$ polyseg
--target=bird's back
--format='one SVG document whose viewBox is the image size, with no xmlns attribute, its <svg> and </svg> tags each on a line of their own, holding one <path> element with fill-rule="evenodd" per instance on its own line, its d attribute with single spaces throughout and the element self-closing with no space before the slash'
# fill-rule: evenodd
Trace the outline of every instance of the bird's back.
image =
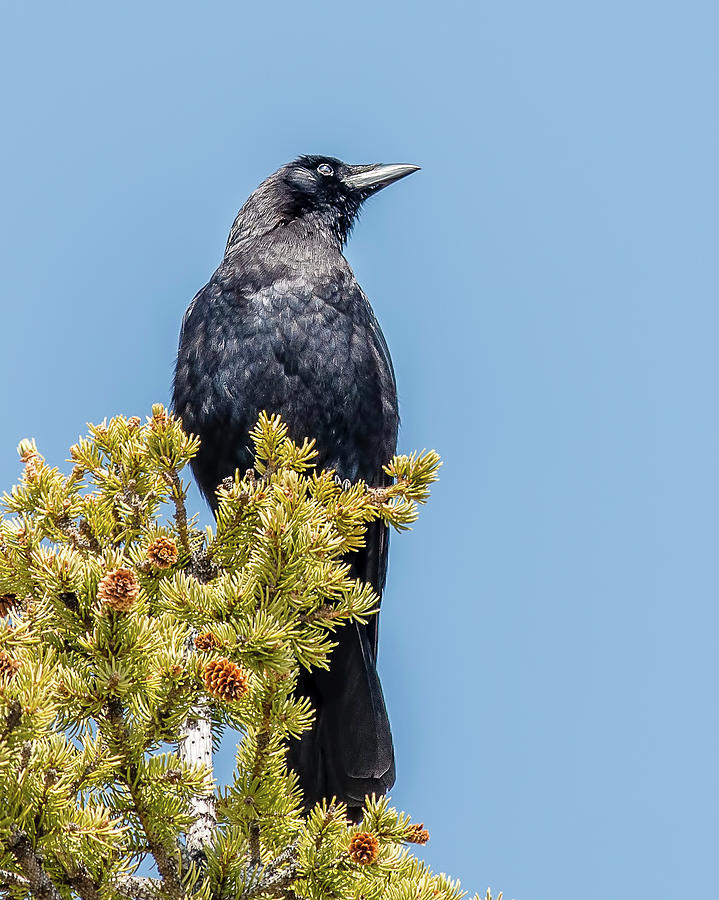
<svg viewBox="0 0 719 900">
<path fill-rule="evenodd" d="M 361 479 L 377 484 L 382 468 L 395 452 L 398 421 L 396 390 L 390 357 L 380 329 L 369 304 L 342 255 L 313 266 L 311 260 L 273 261 L 269 254 L 238 252 L 225 259 L 209 283 L 199 292 L 187 312 L 183 326 L 175 378 L 174 405 L 187 430 L 202 436 L 202 446 L 193 466 L 201 490 L 213 505 L 216 485 L 237 468 L 242 471 L 252 464 L 248 434 L 262 410 L 279 413 L 295 439 L 316 438 L 320 468 L 334 468 L 342 479 Z"/>
</svg>

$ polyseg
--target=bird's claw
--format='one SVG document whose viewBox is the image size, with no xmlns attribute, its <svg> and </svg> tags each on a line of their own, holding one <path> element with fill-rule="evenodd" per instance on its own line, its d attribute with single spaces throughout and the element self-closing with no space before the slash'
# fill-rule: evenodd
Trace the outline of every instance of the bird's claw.
<svg viewBox="0 0 719 900">
<path fill-rule="evenodd" d="M 335 474 L 334 479 L 335 483 L 341 490 L 345 491 L 349 491 L 352 487 L 352 482 L 348 479 L 341 479 L 339 475 Z"/>
</svg>

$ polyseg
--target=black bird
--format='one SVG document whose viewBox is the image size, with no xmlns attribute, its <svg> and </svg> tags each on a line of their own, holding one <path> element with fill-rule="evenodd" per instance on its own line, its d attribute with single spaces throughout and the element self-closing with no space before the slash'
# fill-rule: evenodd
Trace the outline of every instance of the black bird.
<svg viewBox="0 0 719 900">
<path fill-rule="evenodd" d="M 399 418 L 395 379 L 388 347 L 368 300 L 341 251 L 363 202 L 375 192 L 420 168 L 412 165 L 349 165 L 331 157 L 303 156 L 279 169 L 256 189 L 236 216 L 219 269 L 191 302 L 183 321 L 174 382 L 174 408 L 188 432 L 199 435 L 202 444 L 192 466 L 199 487 L 214 509 L 216 488 L 224 478 L 253 465 L 248 433 L 262 410 L 281 415 L 294 439 L 316 437 L 319 469 L 333 468 L 339 478 L 379 485 L 387 482 L 381 468 L 395 453 Z M 301 672 L 297 691 L 310 697 L 316 712 L 315 725 L 290 747 L 288 763 L 298 774 L 307 806 L 334 796 L 347 803 L 355 819 L 367 794 L 382 794 L 394 784 L 395 772 L 391 731 L 376 667 L 377 618 L 366 626 L 352 625 L 338 630 L 330 671 Z M 368 582 L 381 596 L 387 569 L 388 532 L 377 522 L 368 531 L 366 547 L 350 557 L 354 575 Z"/>
</svg>

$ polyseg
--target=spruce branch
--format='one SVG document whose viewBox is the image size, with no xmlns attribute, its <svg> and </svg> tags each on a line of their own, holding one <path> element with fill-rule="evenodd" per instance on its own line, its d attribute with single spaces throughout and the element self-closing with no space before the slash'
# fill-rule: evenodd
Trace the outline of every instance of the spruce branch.
<svg viewBox="0 0 719 900">
<path fill-rule="evenodd" d="M 146 805 L 141 795 L 139 773 L 134 765 L 128 772 L 125 782 L 133 802 L 133 807 L 146 837 L 149 848 L 158 870 L 163 880 L 163 889 L 173 898 L 183 898 L 185 894 L 181 879 L 180 867 L 178 862 L 179 852 L 174 856 L 157 837 Z"/>
<path fill-rule="evenodd" d="M 178 860 L 179 848 L 174 848 L 175 853 L 168 849 L 158 837 L 153 822 L 153 818 L 143 794 L 143 781 L 137 764 L 133 761 L 128 746 L 130 730 L 125 719 L 124 710 L 121 703 L 116 701 L 108 704 L 105 720 L 109 727 L 115 748 L 124 759 L 125 766 L 118 773 L 131 799 L 131 808 L 137 817 L 158 871 L 163 879 L 165 889 L 173 899 L 185 897 Z"/>
</svg>

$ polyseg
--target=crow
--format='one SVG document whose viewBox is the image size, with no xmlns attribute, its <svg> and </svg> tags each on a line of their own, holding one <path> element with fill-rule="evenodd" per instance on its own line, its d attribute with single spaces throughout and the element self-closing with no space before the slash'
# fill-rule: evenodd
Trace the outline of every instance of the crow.
<svg viewBox="0 0 719 900">
<path fill-rule="evenodd" d="M 252 467 L 249 432 L 262 410 L 280 414 L 293 439 L 316 438 L 317 469 L 334 469 L 338 479 L 381 485 L 388 483 L 382 468 L 395 453 L 399 420 L 395 377 L 388 347 L 377 320 L 342 251 L 363 202 L 384 187 L 418 170 L 418 166 L 402 164 L 349 165 L 331 157 L 305 155 L 279 169 L 256 189 L 241 208 L 230 231 L 223 260 L 207 285 L 194 297 L 183 319 L 174 382 L 173 405 L 187 432 L 200 436 L 201 447 L 191 466 L 200 490 L 216 510 L 216 488 L 225 478 Z M 296 771 L 307 809 L 324 798 L 345 801 L 350 815 L 357 820 L 366 795 L 383 794 L 395 783 L 395 766 L 391 731 L 377 670 L 377 616 L 366 625 L 352 624 L 338 630 L 329 671 L 301 671 L 296 693 L 310 698 L 316 714 L 313 727 L 290 745 L 287 764 Z M 349 557 L 354 576 L 370 583 L 380 597 L 386 581 L 388 528 L 374 522 L 367 531 L 366 546 Z"/>
</svg>

